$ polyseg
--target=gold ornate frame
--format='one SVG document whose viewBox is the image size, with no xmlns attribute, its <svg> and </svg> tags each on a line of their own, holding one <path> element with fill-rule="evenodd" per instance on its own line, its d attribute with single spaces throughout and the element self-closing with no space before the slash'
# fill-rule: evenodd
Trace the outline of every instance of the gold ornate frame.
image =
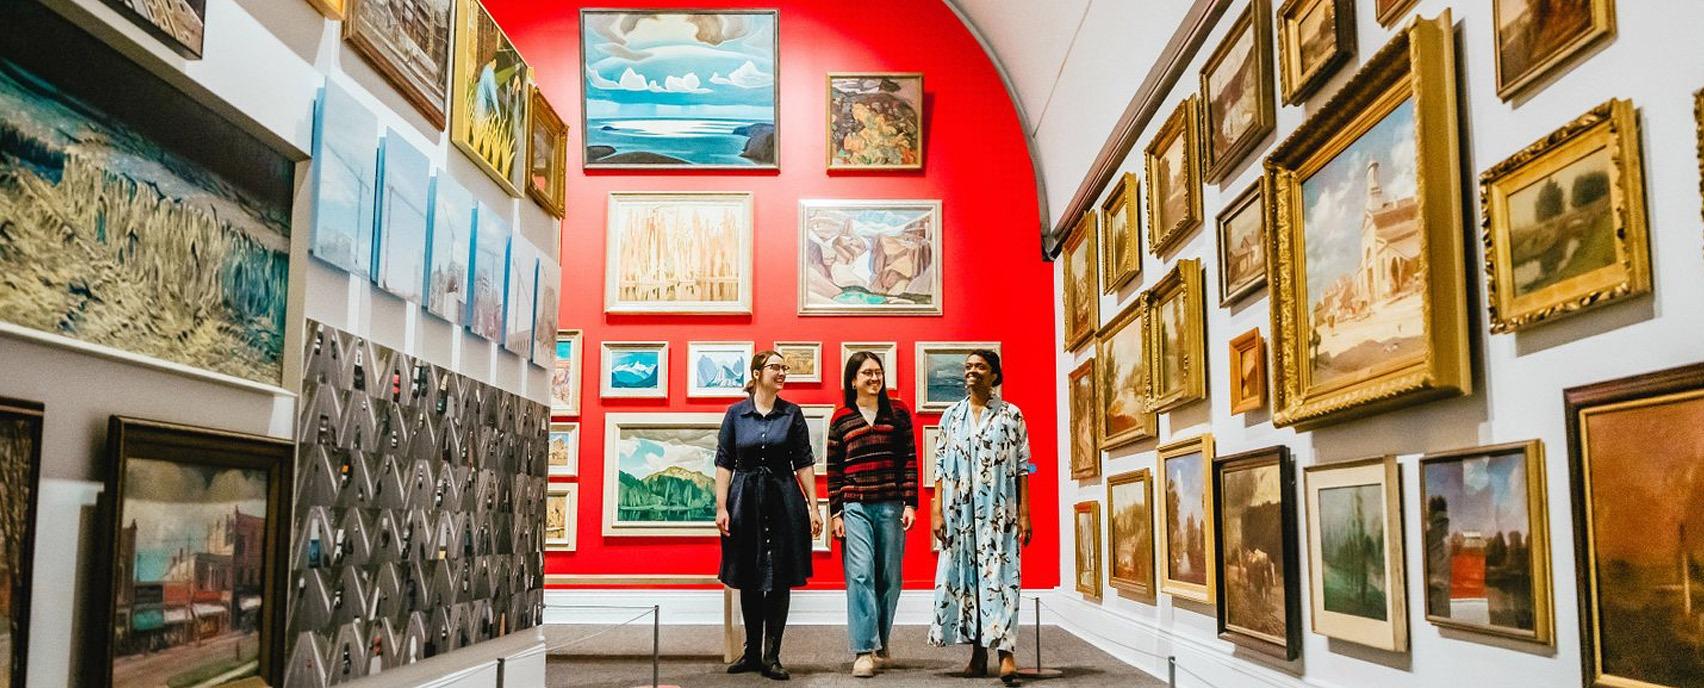
<svg viewBox="0 0 1704 688">
<path fill-rule="evenodd" d="M 824 82 L 826 94 L 825 113 L 828 117 L 824 122 L 825 130 L 825 169 L 831 171 L 870 171 L 923 170 L 926 151 L 926 140 L 924 107 L 926 96 L 923 72 L 832 72 L 827 74 Z M 835 143 L 833 137 L 833 119 L 834 80 L 848 78 L 877 78 L 899 80 L 915 80 L 918 85 L 917 121 L 918 145 L 918 161 L 913 164 L 877 165 L 837 164 L 834 160 Z"/>
<path fill-rule="evenodd" d="M 1142 270 L 1139 194 L 1139 183 L 1133 173 L 1126 172 L 1100 207 L 1100 212 L 1103 217 L 1100 223 L 1102 231 L 1113 232 L 1111 219 L 1115 212 L 1122 209 L 1126 218 L 1125 232 L 1128 251 L 1124 260 L 1120 262 L 1110 249 L 1112 242 L 1103 238 L 1101 249 L 1103 287 L 1104 293 L 1112 293 L 1130 282 L 1139 278 Z"/>
<path fill-rule="evenodd" d="M 1147 357 L 1149 370 L 1150 405 L 1155 412 L 1163 412 L 1206 398 L 1204 294 L 1201 262 L 1198 258 L 1181 259 L 1167 275 L 1159 280 L 1150 290 Z M 1159 388 L 1158 376 L 1163 360 L 1159 313 L 1164 304 L 1174 298 L 1183 299 L 1184 320 L 1181 324 L 1181 365 L 1183 380 L 1175 390 L 1163 390 Z"/>
<path fill-rule="evenodd" d="M 1106 427 L 1105 404 L 1111 389 L 1117 382 L 1107 378 L 1112 374 L 1110 367 L 1104 364 L 1109 360 L 1108 348 L 1111 339 L 1127 327 L 1136 327 L 1135 335 L 1141 344 L 1140 356 L 1143 373 L 1138 396 L 1147 404 L 1151 391 L 1152 370 L 1149 366 L 1150 341 L 1147 297 L 1145 293 L 1138 296 L 1110 322 L 1100 329 L 1097 337 L 1095 358 L 1097 362 L 1096 379 L 1096 435 L 1100 449 L 1107 450 L 1145 439 L 1157 437 L 1157 418 L 1151 406 L 1140 414 L 1142 420 L 1136 428 L 1116 434 L 1109 434 Z"/>
<path fill-rule="evenodd" d="M 1199 73 L 1202 131 L 1201 149 L 1205 168 L 1204 178 L 1208 182 L 1219 182 L 1275 128 L 1275 121 L 1271 26 L 1269 0 L 1252 0 L 1242 15 L 1237 18 L 1219 45 L 1205 63 Z M 1244 95 L 1258 99 L 1255 108 L 1256 121 L 1252 127 L 1227 147 L 1223 155 L 1215 157 L 1212 144 L 1216 125 L 1212 107 L 1213 95 L 1208 76 L 1221 66 L 1231 47 L 1245 31 L 1253 31 L 1254 41 L 1250 58 L 1256 62 L 1257 85 L 1244 85 L 1252 92 Z"/>
<path fill-rule="evenodd" d="M 1065 244 L 1062 265 L 1064 272 L 1064 317 L 1066 349 L 1074 351 L 1089 341 L 1097 329 L 1099 318 L 1099 296 L 1101 292 L 1097 287 L 1097 216 L 1092 209 L 1085 212 Z M 1078 308 L 1075 285 L 1086 279 L 1091 287 L 1088 291 L 1093 297 L 1087 307 L 1087 322 L 1078 324 L 1074 322 Z M 1073 268 L 1074 254 L 1079 251 L 1088 251 L 1084 262 L 1087 274 L 1078 274 Z"/>
<path fill-rule="evenodd" d="M 1195 96 L 1190 96 L 1180 103 L 1164 123 L 1144 150 L 1144 167 L 1148 182 L 1147 207 L 1150 250 L 1154 255 L 1159 256 L 1174 248 L 1190 231 L 1201 223 L 1202 213 L 1198 103 Z M 1160 188 L 1157 162 L 1160 156 L 1178 137 L 1183 137 L 1184 155 L 1184 183 L 1187 199 L 1185 216 L 1180 218 L 1162 218 L 1164 202 L 1156 189 Z M 1169 223 L 1162 224 L 1161 219 L 1170 219 Z"/>
<path fill-rule="evenodd" d="M 1280 50 L 1279 70 L 1284 105 L 1296 105 L 1304 101 L 1326 83 L 1339 68 L 1351 60 L 1357 48 L 1353 0 L 1286 0 L 1277 10 L 1278 37 Z M 1334 14 L 1335 51 L 1310 71 L 1303 72 L 1300 62 L 1301 40 L 1298 35 L 1300 18 L 1304 10 L 1320 3 L 1334 3 Z"/>
<path fill-rule="evenodd" d="M 1229 341 L 1229 359 L 1226 374 L 1229 384 L 1230 410 L 1234 415 L 1260 409 L 1266 404 L 1267 372 L 1264 353 L 1265 347 L 1259 328 L 1255 328 Z M 1253 359 L 1259 372 L 1255 385 L 1244 387 L 1240 373 L 1243 361 Z"/>
<path fill-rule="evenodd" d="M 1117 528 L 1116 505 L 1113 496 L 1115 487 L 1131 483 L 1141 483 L 1144 497 L 1144 514 L 1149 542 L 1147 548 L 1139 548 L 1139 556 L 1146 555 L 1149 559 L 1149 574 L 1146 580 L 1122 578 L 1113 573 L 1113 568 L 1108 566 L 1108 585 L 1119 591 L 1121 595 L 1152 603 L 1156 600 L 1156 591 L 1154 578 L 1157 564 L 1154 557 L 1153 483 L 1149 469 L 1144 468 L 1110 477 L 1106 479 L 1108 535 L 1107 549 L 1109 561 L 1113 559 L 1114 545 L 1120 534 Z M 1136 537 L 1135 533 L 1126 533 L 1126 537 Z"/>
<path fill-rule="evenodd" d="M 343 39 L 371 66 L 377 71 L 435 128 L 444 129 L 447 123 L 446 112 L 449 107 L 450 90 L 447 83 L 438 83 L 445 90 L 435 98 L 412 82 L 404 70 L 364 28 L 361 19 L 361 3 L 374 0 L 307 0 L 326 17 L 342 20 L 341 33 Z M 451 0 L 451 14 L 442 38 L 453 45 L 456 26 L 455 0 Z M 454 75 L 454 54 L 446 49 L 443 68 L 445 74 Z"/>
<path fill-rule="evenodd" d="M 1227 307 L 1266 286 L 1268 282 L 1269 264 L 1258 275 L 1239 285 L 1229 284 L 1229 236 L 1228 231 L 1231 221 L 1246 212 L 1257 212 L 1261 222 L 1261 249 L 1263 256 L 1270 244 L 1270 205 L 1266 200 L 1270 197 L 1265 191 L 1265 179 L 1257 179 L 1250 187 L 1228 203 L 1216 217 L 1216 224 L 1218 263 L 1218 277 L 1220 292 L 1219 306 Z"/>
<path fill-rule="evenodd" d="M 1591 4 L 1592 22 L 1588 29 L 1572 39 L 1548 58 L 1529 67 L 1524 73 L 1516 75 L 1504 74 L 1500 52 L 1503 42 L 1502 27 L 1494 20 L 1493 59 L 1498 96 L 1506 102 L 1542 82 L 1551 74 L 1567 63 L 1584 54 L 1588 48 L 1613 38 L 1616 33 L 1614 0 L 1589 0 Z M 1492 11 L 1493 18 L 1500 15 L 1501 6 L 1505 0 L 1494 0 Z"/>
<path fill-rule="evenodd" d="M 1212 468 L 1215 458 L 1212 434 L 1204 434 L 1197 437 L 1170 443 L 1158 448 L 1156 469 L 1159 516 L 1156 522 L 1154 539 L 1157 547 L 1155 574 L 1159 582 L 1159 589 L 1176 597 L 1206 604 L 1215 604 L 1217 576 L 1216 534 L 1213 530 L 1213 481 Z M 1169 578 L 1169 556 L 1168 503 L 1164 496 L 1169 488 L 1165 461 L 1197 453 L 1201 454 L 1202 472 L 1203 553 L 1206 576 L 1204 585 Z"/>
<path fill-rule="evenodd" d="M 1428 400 L 1467 393 L 1472 387 L 1462 243 L 1461 186 L 1452 19 L 1448 10 L 1433 20 L 1415 20 L 1374 55 L 1332 99 L 1273 152 L 1266 162 L 1266 176 L 1273 206 L 1269 261 L 1273 350 L 1273 424 L 1305 429 Z M 1307 379 L 1309 338 L 1305 236 L 1301 184 L 1402 103 L 1415 102 L 1417 198 L 1426 286 L 1423 291 L 1425 354 L 1371 368 L 1346 381 L 1316 387 Z"/>
<path fill-rule="evenodd" d="M 1079 456 L 1078 432 L 1075 426 L 1079 421 L 1077 412 L 1080 393 L 1088 395 L 1087 406 L 1092 422 L 1099 424 L 1097 389 L 1099 379 L 1096 373 L 1095 358 L 1089 358 L 1069 373 L 1067 386 L 1068 406 L 1071 412 L 1069 428 L 1071 432 L 1070 476 L 1076 480 L 1091 479 L 1100 475 L 1099 447 L 1097 433 L 1090 433 L 1090 456 Z M 1080 380 L 1085 377 L 1089 378 L 1087 392 L 1079 392 Z"/>
<path fill-rule="evenodd" d="M 1376 0 L 1374 4 L 1376 21 L 1382 26 L 1390 26 L 1407 12 L 1417 0 Z"/>
<path fill-rule="evenodd" d="M 1075 504 L 1073 513 L 1074 543 L 1074 581 L 1076 591 L 1090 598 L 1097 600 L 1101 599 L 1102 558 L 1100 536 L 1100 503 L 1092 500 Z M 1087 567 L 1078 554 L 1085 537 L 1079 515 L 1087 513 L 1089 517 L 1092 532 L 1086 534 L 1093 542 L 1092 561 Z M 1083 583 L 1083 574 L 1092 570 L 1094 583 L 1086 587 Z"/>
<path fill-rule="evenodd" d="M 560 219 L 565 215 L 565 206 L 568 134 L 568 127 L 535 85 L 531 90 L 526 141 L 526 164 L 527 194 L 550 214 Z M 541 128 L 547 130 L 556 143 L 549 167 L 549 188 L 540 188 L 534 181 L 531 171 L 536 138 L 533 134 Z"/>
<path fill-rule="evenodd" d="M 497 35 L 513 49 L 524 66 L 522 80 L 530 84 L 532 80 L 532 68 L 502 28 L 482 5 L 481 0 L 455 0 L 451 52 L 451 82 L 448 90 L 449 132 L 450 141 L 510 196 L 522 195 L 514 177 L 524 163 L 527 144 L 523 139 L 515 141 L 515 155 L 507 175 L 496 169 L 494 164 L 478 151 L 471 140 L 473 123 L 465 100 L 468 95 L 464 89 L 477 65 L 473 64 L 480 37 L 477 28 L 481 17 L 490 22 Z M 529 97 L 522 97 L 517 115 L 520 120 L 518 135 L 523 137 L 528 134 L 524 126 L 529 120 Z"/>
<path fill-rule="evenodd" d="M 1408 648 L 1408 622 L 1403 515 L 1401 503 L 1400 471 L 1394 456 L 1386 455 L 1351 461 L 1309 466 L 1304 469 L 1305 482 L 1306 536 L 1310 589 L 1309 600 L 1313 631 L 1318 634 L 1392 652 L 1406 652 Z M 1318 495 L 1324 488 L 1376 485 L 1381 491 L 1384 551 L 1386 609 L 1383 621 L 1327 610 L 1324 606 L 1324 571 Z"/>
</svg>

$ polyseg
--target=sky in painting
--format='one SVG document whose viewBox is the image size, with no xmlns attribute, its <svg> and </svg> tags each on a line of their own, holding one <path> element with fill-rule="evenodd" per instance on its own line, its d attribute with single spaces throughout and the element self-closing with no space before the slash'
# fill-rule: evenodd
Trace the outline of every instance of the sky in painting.
<svg viewBox="0 0 1704 688">
<path fill-rule="evenodd" d="M 1379 178 L 1385 198 L 1391 201 L 1414 196 L 1417 188 L 1415 167 L 1417 158 L 1413 102 L 1405 101 L 1313 175 L 1303 182 L 1304 222 L 1307 288 L 1311 304 L 1335 279 L 1359 266 L 1362 247 L 1360 237 L 1363 213 L 1367 205 L 1367 171 L 1370 163 L 1379 162 Z"/>
<path fill-rule="evenodd" d="M 125 483 L 127 487 L 123 510 L 124 526 L 137 526 L 135 552 L 135 580 L 156 581 L 166 574 L 172 555 L 179 550 L 205 551 L 209 531 L 220 519 L 237 511 L 249 516 L 264 517 L 266 513 L 267 475 L 262 471 L 188 465 L 162 461 L 131 458 L 126 464 Z"/>
<path fill-rule="evenodd" d="M 774 121 L 775 38 L 776 16 L 770 13 L 704 13 L 695 15 L 600 12 L 585 15 L 584 39 L 588 118 L 631 117 L 707 117 Z"/>
<path fill-rule="evenodd" d="M 673 467 L 678 467 L 707 476 L 714 474 L 713 463 L 718 431 L 716 427 L 701 428 L 653 428 L 629 430 L 625 429 L 620 433 L 618 464 L 619 470 L 640 479 Z"/>
</svg>

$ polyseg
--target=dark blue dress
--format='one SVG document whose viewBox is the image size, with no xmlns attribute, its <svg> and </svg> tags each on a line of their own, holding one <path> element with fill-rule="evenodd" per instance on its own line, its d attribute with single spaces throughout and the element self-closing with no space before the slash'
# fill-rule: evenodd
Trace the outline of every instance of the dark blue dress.
<svg viewBox="0 0 1704 688">
<path fill-rule="evenodd" d="M 809 510 L 795 476 L 795 470 L 814 464 L 806 422 L 799 406 L 778 397 L 769 415 L 760 414 L 750 397 L 729 407 L 721 426 L 715 464 L 734 471 L 727 500 L 731 534 L 721 538 L 722 556 L 719 579 L 729 587 L 765 591 L 803 586 L 812 574 L 812 543 Z"/>
</svg>

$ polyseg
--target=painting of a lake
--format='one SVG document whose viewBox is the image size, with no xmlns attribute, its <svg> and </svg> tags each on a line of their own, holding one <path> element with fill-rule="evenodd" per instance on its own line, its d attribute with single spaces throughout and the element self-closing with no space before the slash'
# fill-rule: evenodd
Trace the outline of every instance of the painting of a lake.
<svg viewBox="0 0 1704 688">
<path fill-rule="evenodd" d="M 716 536 L 715 458 L 722 413 L 610 413 L 605 418 L 605 503 L 603 529 L 605 536 L 654 535 Z"/>
</svg>

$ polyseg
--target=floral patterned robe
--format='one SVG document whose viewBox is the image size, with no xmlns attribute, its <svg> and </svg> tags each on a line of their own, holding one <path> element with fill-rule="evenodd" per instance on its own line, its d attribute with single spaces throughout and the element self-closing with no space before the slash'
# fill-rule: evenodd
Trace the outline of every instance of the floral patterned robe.
<svg viewBox="0 0 1704 688">
<path fill-rule="evenodd" d="M 1020 548 L 1018 526 L 1018 481 L 1033 470 L 1025 420 L 1017 406 L 995 398 L 983 413 L 980 423 L 973 420 L 969 400 L 964 398 L 944 412 L 935 453 L 935 473 L 943 488 L 934 498 L 940 499 L 948 536 L 938 558 L 933 620 L 928 641 L 934 645 L 977 643 L 1001 651 L 1014 651 L 1020 598 Z"/>
</svg>

